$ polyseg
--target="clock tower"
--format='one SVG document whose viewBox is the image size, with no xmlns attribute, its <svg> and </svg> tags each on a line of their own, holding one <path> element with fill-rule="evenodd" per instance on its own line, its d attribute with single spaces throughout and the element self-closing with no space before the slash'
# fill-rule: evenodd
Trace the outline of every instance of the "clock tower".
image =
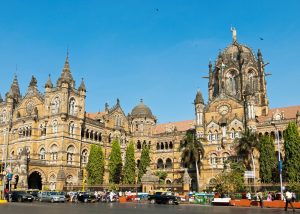
<svg viewBox="0 0 300 214">
<path fill-rule="evenodd" d="M 196 127 L 197 133 L 202 133 L 202 137 L 207 139 L 203 142 L 205 150 L 205 156 L 203 160 L 203 168 L 201 174 L 201 183 L 209 183 L 214 176 L 223 170 L 227 162 L 225 161 L 230 157 L 235 157 L 235 139 L 240 137 L 245 128 L 256 129 L 256 117 L 260 116 L 264 116 L 268 114 L 268 101 L 266 93 L 266 84 L 264 66 L 262 55 L 259 49 L 257 55 L 248 47 L 239 43 L 236 37 L 236 32 L 235 28 L 232 43 L 222 51 L 220 51 L 214 64 L 209 61 L 208 103 L 204 106 L 204 101 L 195 103 Z M 195 100 L 197 100 L 198 92 Z"/>
</svg>

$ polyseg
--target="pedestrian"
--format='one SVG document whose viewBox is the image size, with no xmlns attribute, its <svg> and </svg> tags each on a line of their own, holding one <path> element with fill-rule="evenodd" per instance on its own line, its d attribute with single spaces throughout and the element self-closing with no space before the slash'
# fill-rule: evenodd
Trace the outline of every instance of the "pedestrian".
<svg viewBox="0 0 300 214">
<path fill-rule="evenodd" d="M 260 207 L 263 208 L 263 196 L 262 192 L 258 192 L 257 195 L 257 199 L 258 199 L 260 203 Z"/>
<path fill-rule="evenodd" d="M 292 193 L 287 190 L 285 194 L 286 202 L 285 207 L 285 211 L 287 211 L 288 205 L 289 204 L 290 204 L 293 210 L 294 213 L 295 211 L 292 201 Z"/>
<path fill-rule="evenodd" d="M 246 197 L 248 200 L 251 200 L 251 193 L 249 192 L 247 192 Z"/>
<path fill-rule="evenodd" d="M 269 192 L 267 197 L 267 201 L 272 201 L 272 196 L 270 192 Z"/>
</svg>

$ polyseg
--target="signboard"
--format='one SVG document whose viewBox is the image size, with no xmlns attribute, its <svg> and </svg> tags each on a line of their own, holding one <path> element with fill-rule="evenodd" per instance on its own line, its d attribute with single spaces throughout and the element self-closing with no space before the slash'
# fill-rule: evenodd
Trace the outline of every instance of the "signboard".
<svg viewBox="0 0 300 214">
<path fill-rule="evenodd" d="M 247 179 L 250 178 L 255 178 L 255 174 L 254 171 L 245 171 L 244 177 Z"/>
</svg>

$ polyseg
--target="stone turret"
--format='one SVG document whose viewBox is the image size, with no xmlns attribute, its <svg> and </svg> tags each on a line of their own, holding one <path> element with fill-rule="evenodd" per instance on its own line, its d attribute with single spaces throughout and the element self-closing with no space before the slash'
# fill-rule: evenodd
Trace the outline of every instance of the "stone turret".
<svg viewBox="0 0 300 214">
<path fill-rule="evenodd" d="M 46 81 L 45 87 L 46 89 L 54 87 L 53 86 L 51 79 L 51 75 L 49 74 L 47 82 Z"/>
<path fill-rule="evenodd" d="M 204 107 L 205 109 L 204 100 L 202 94 L 200 90 L 198 90 L 198 91 L 195 98 L 194 102 L 195 108 L 196 124 L 196 126 L 203 126 L 204 118 Z"/>
<path fill-rule="evenodd" d="M 10 91 L 6 94 L 6 98 L 9 99 L 13 100 L 13 102 L 18 103 L 21 99 L 20 89 L 19 86 L 16 74 L 14 77 L 13 83 L 11 84 Z"/>
<path fill-rule="evenodd" d="M 69 87 L 74 88 L 75 86 L 75 82 L 72 76 L 69 63 L 68 51 L 67 54 L 63 70 L 62 71 L 60 78 L 57 81 L 57 86 L 62 88 L 63 84 L 68 84 Z"/>
</svg>

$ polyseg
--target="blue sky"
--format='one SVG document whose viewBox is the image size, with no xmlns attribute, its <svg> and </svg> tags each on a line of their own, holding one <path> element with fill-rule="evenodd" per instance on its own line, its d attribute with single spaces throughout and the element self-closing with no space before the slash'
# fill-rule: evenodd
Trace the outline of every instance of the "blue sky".
<svg viewBox="0 0 300 214">
<path fill-rule="evenodd" d="M 231 41 L 230 25 L 236 27 L 238 41 L 251 47 L 256 52 L 260 47 L 265 61 L 271 62 L 265 69 L 273 75 L 267 78 L 268 94 L 271 108 L 300 104 L 299 96 L 300 72 L 299 64 L 300 36 L 300 1 L 216 1 L 171 0 L 157 1 L 144 0 L 96 1 L 80 0 L 6 1 L 0 0 L 0 91 L 3 97 L 8 90 L 14 73 L 17 73 L 23 96 L 33 73 L 37 78 L 41 92 L 50 72 L 54 84 L 62 71 L 67 48 L 69 46 L 71 70 L 78 87 L 83 76 L 88 90 L 86 107 L 89 112 L 103 110 L 105 101 L 114 106 L 116 98 L 120 99 L 123 108 L 127 114 L 142 98 L 157 117 L 159 123 L 191 119 L 194 115 L 193 99 L 199 88 L 207 99 L 207 80 L 200 78 L 206 75 L 209 59 L 215 60 L 220 49 L 224 49 Z"/>
</svg>

